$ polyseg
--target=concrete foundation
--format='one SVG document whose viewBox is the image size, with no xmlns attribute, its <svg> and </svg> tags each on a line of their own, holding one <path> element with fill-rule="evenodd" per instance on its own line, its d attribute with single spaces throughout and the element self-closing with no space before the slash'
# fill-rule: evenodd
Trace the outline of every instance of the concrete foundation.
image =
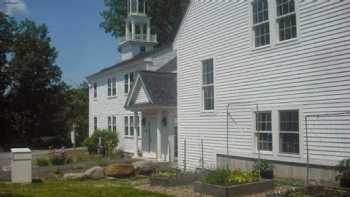
<svg viewBox="0 0 350 197">
<path fill-rule="evenodd" d="M 281 178 L 289 178 L 293 179 L 306 180 L 307 173 L 307 169 L 306 164 L 288 162 L 276 161 L 272 161 L 274 168 L 274 176 Z M 217 157 L 217 167 L 220 168 L 239 169 L 244 170 L 252 170 L 255 163 L 258 160 L 254 158 L 249 158 L 234 156 L 230 156 L 218 154 Z M 337 174 L 336 170 L 332 167 L 328 166 L 314 165 L 313 164 L 309 166 L 309 179 L 311 182 L 324 183 L 335 184 L 336 182 L 335 178 Z"/>
</svg>

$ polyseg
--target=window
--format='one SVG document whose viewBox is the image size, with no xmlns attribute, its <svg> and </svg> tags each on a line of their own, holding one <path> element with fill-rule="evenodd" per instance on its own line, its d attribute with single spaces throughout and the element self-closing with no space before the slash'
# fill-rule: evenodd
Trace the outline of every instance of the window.
<svg viewBox="0 0 350 197">
<path fill-rule="evenodd" d="M 297 110 L 282 110 L 284 111 L 279 111 L 279 115 L 280 141 L 280 152 L 283 153 L 299 154 L 299 111 Z"/>
<path fill-rule="evenodd" d="M 110 115 L 108 118 L 108 131 L 112 131 L 112 119 Z"/>
<path fill-rule="evenodd" d="M 113 127 L 113 131 L 115 134 L 117 130 L 116 123 L 116 116 L 113 116 L 113 123 L 112 121 Z"/>
<path fill-rule="evenodd" d="M 128 93 L 129 89 L 129 76 L 130 75 L 126 74 L 124 76 L 124 93 Z"/>
<path fill-rule="evenodd" d="M 132 116 L 129 117 L 130 121 L 130 136 L 134 136 L 134 117 Z"/>
<path fill-rule="evenodd" d="M 269 25 L 268 6 L 268 0 L 254 0 L 252 4 L 253 10 L 253 29 L 254 33 L 255 47 L 258 47 L 270 44 L 270 29 Z"/>
<path fill-rule="evenodd" d="M 97 117 L 94 117 L 94 129 L 96 132 L 97 128 Z"/>
<path fill-rule="evenodd" d="M 112 81 L 112 95 L 115 96 L 116 96 L 117 91 L 116 88 L 116 78 L 113 78 Z"/>
<path fill-rule="evenodd" d="M 97 83 L 95 83 L 93 84 L 94 90 L 94 98 L 97 98 Z"/>
<path fill-rule="evenodd" d="M 296 37 L 297 35 L 296 19 L 295 8 L 295 4 L 294 0 L 277 0 L 277 20 L 278 28 L 279 40 L 281 41 L 291 39 Z"/>
<path fill-rule="evenodd" d="M 145 9 L 144 11 L 145 5 L 145 0 L 139 0 L 139 13 L 145 13 Z"/>
<path fill-rule="evenodd" d="M 129 134 L 129 125 L 128 127 L 129 123 L 128 120 L 128 116 L 125 116 L 124 119 L 124 130 L 125 136 L 128 136 Z"/>
<path fill-rule="evenodd" d="M 132 87 L 134 82 L 134 74 L 132 71 L 129 75 L 131 76 L 129 76 L 130 80 L 130 85 L 129 89 L 130 91 Z"/>
<path fill-rule="evenodd" d="M 132 13 L 136 13 L 137 11 L 137 4 L 138 0 L 131 0 L 131 11 Z"/>
<path fill-rule="evenodd" d="M 214 78 L 213 63 L 213 59 L 209 59 L 202 62 L 202 90 L 203 102 L 204 110 L 213 110 L 214 108 Z"/>
<path fill-rule="evenodd" d="M 257 149 L 259 150 L 268 151 L 272 151 L 272 123 L 271 112 L 256 112 L 256 129 L 257 145 Z"/>
<path fill-rule="evenodd" d="M 112 90 L 112 80 L 110 79 L 108 79 L 108 96 L 111 96 Z"/>
<path fill-rule="evenodd" d="M 137 136 L 140 136 L 140 129 L 139 125 L 140 123 L 139 116 L 136 116 L 135 118 L 136 126 L 136 130 Z"/>
</svg>

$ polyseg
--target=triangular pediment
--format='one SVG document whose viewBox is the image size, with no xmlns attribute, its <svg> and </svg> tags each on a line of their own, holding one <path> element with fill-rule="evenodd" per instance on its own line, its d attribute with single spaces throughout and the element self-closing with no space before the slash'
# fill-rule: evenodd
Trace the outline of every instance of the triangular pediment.
<svg viewBox="0 0 350 197">
<path fill-rule="evenodd" d="M 141 83 L 140 83 L 135 92 L 135 94 L 133 98 L 131 103 L 134 104 L 145 104 L 150 103 L 150 100 L 147 95 L 146 92 L 145 88 L 143 87 Z"/>
</svg>

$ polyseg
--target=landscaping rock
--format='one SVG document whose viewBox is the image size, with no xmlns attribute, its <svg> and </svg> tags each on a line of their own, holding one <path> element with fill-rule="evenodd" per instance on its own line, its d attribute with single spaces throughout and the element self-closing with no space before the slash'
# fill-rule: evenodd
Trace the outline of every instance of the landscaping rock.
<svg viewBox="0 0 350 197">
<path fill-rule="evenodd" d="M 132 176 L 135 174 L 135 169 L 133 165 L 129 164 L 113 164 L 106 166 L 104 170 L 104 173 L 106 176 L 118 178 L 124 178 Z"/>
<path fill-rule="evenodd" d="M 91 168 L 84 172 L 85 177 L 91 179 L 100 179 L 104 178 L 105 174 L 104 176 L 104 169 L 101 167 L 98 166 L 96 167 Z"/>
<path fill-rule="evenodd" d="M 84 174 L 85 173 L 66 173 L 68 174 L 64 174 L 63 179 L 68 180 L 78 180 L 86 178 Z"/>
<path fill-rule="evenodd" d="M 141 175 L 146 175 L 146 176 L 150 175 L 154 173 L 156 169 L 155 164 L 153 162 L 145 161 L 136 161 L 138 162 L 134 162 L 133 165 L 137 173 Z"/>
</svg>

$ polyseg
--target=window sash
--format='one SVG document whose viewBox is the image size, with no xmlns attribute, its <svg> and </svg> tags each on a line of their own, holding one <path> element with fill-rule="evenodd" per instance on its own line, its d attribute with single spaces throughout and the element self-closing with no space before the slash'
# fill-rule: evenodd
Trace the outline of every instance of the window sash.
<svg viewBox="0 0 350 197">
<path fill-rule="evenodd" d="M 124 76 L 124 93 L 128 93 L 129 91 L 129 76 L 130 75 L 126 74 Z"/>
<path fill-rule="evenodd" d="M 293 154 L 299 154 L 300 152 L 300 146 L 299 133 L 280 133 L 279 137 L 280 149 L 280 153 Z"/>
<path fill-rule="evenodd" d="M 203 61 L 202 62 L 202 88 L 203 106 L 204 110 L 213 110 L 214 108 L 214 68 L 213 59 L 208 59 Z"/>
<path fill-rule="evenodd" d="M 116 82 L 116 78 L 113 78 L 112 81 L 112 95 L 115 96 L 116 96 L 116 84 L 117 86 Z"/>
<path fill-rule="evenodd" d="M 116 132 L 117 129 L 116 124 L 116 116 L 113 116 L 113 124 L 112 122 L 113 126 L 113 132 Z"/>
<path fill-rule="evenodd" d="M 214 86 L 212 85 L 207 85 L 209 86 L 204 86 L 203 89 L 203 98 L 204 110 L 213 110 L 214 108 Z"/>
<path fill-rule="evenodd" d="M 130 136 L 134 136 L 134 117 L 132 116 L 129 117 L 130 123 Z"/>
<path fill-rule="evenodd" d="M 269 112 L 256 112 L 255 115 L 255 121 L 256 125 L 255 126 L 255 130 L 260 132 L 261 131 L 272 131 L 272 112 L 268 111 Z"/>
<path fill-rule="evenodd" d="M 129 91 L 130 91 L 133 85 L 134 81 L 134 74 L 132 71 L 129 75 L 130 82 Z"/>
<path fill-rule="evenodd" d="M 273 145 L 272 140 L 273 142 L 272 133 L 273 132 L 256 132 L 257 146 L 257 150 L 262 151 L 272 151 L 273 149 Z"/>
<path fill-rule="evenodd" d="M 300 152 L 299 128 L 299 119 L 300 119 L 298 110 L 283 110 L 279 111 L 279 125 L 280 129 L 279 136 L 280 151 L 281 153 L 294 154 L 299 154 Z"/>
<path fill-rule="evenodd" d="M 97 98 L 97 83 L 94 83 L 94 98 Z"/>
<path fill-rule="evenodd" d="M 111 131 L 112 131 L 112 121 L 110 115 L 108 118 L 108 130 Z"/>
<path fill-rule="evenodd" d="M 269 20 L 268 11 L 268 1 L 266 0 L 254 0 L 252 4 L 253 23 L 254 24 L 260 23 L 261 22 L 267 21 Z"/>
<path fill-rule="evenodd" d="M 128 125 L 129 127 L 128 123 L 129 125 L 128 120 L 128 116 L 125 116 L 124 119 L 124 132 L 125 136 L 128 136 L 129 134 L 129 128 Z"/>
<path fill-rule="evenodd" d="M 295 12 L 295 1 L 293 0 L 277 0 L 276 3 L 277 12 L 277 16 L 281 16 L 286 15 L 289 13 Z"/>
</svg>

